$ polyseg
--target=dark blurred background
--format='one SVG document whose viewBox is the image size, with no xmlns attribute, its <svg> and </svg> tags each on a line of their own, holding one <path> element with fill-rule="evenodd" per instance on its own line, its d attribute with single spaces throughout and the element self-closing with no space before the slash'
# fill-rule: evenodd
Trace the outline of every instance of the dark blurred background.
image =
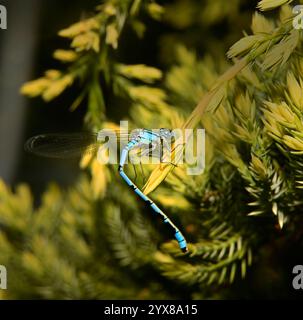
<svg viewBox="0 0 303 320">
<path fill-rule="evenodd" d="M 47 104 L 40 99 L 29 99 L 24 97 L 19 93 L 20 87 L 23 83 L 41 76 L 46 69 L 60 68 L 60 64 L 52 58 L 52 52 L 62 45 L 63 48 L 67 46 L 67 42 L 56 35 L 59 30 L 79 20 L 82 14 L 92 11 L 97 1 L 88 0 L 84 1 L 78 0 L 71 1 L 65 0 L 11 0 L 0 2 L 7 7 L 8 17 L 8 29 L 0 31 L 0 136 L 0 176 L 7 183 L 12 185 L 20 181 L 29 182 L 36 193 L 40 193 L 48 181 L 55 180 L 63 185 L 71 183 L 78 172 L 77 162 L 65 161 L 53 161 L 26 154 L 23 149 L 23 144 L 28 137 L 39 133 L 57 131 L 61 132 L 77 130 L 81 130 L 84 110 L 80 108 L 74 112 L 69 112 L 69 107 L 75 94 L 74 89 L 68 91 L 61 97 Z"/>
<path fill-rule="evenodd" d="M 0 30 L 0 172 L 0 176 L 7 184 L 14 185 L 19 182 L 26 182 L 30 184 L 35 196 L 39 196 L 50 181 L 55 181 L 64 186 L 71 184 L 80 172 L 77 160 L 54 160 L 36 157 L 25 153 L 23 149 L 24 142 L 31 136 L 42 133 L 78 131 L 83 129 L 83 120 L 85 112 L 85 105 L 72 112 L 68 109 L 76 97 L 78 88 L 75 86 L 67 90 L 60 97 L 49 103 L 45 103 L 41 98 L 31 99 L 24 97 L 19 93 L 21 85 L 26 82 L 40 77 L 46 69 L 62 69 L 62 64 L 52 58 L 53 50 L 60 48 L 68 48 L 68 41 L 57 36 L 58 31 L 93 13 L 95 7 L 101 1 L 93 0 L 9 0 L 0 2 L 7 8 L 8 16 L 8 30 Z M 150 25 L 144 38 L 141 43 L 140 50 L 133 50 L 138 40 L 134 33 L 127 31 L 120 44 L 119 51 L 119 59 L 128 63 L 143 63 L 157 66 L 158 39 L 156 35 L 163 31 L 162 26 L 155 22 L 149 20 Z M 111 115 L 115 118 L 115 110 L 108 110 Z"/>
</svg>

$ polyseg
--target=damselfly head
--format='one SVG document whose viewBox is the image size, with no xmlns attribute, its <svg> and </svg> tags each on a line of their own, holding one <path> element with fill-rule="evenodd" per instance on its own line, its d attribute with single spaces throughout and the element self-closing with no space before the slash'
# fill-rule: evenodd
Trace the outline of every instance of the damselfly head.
<svg viewBox="0 0 303 320">
<path fill-rule="evenodd" d="M 170 139 L 174 137 L 172 130 L 165 128 L 160 128 L 160 136 L 167 139 Z"/>
</svg>

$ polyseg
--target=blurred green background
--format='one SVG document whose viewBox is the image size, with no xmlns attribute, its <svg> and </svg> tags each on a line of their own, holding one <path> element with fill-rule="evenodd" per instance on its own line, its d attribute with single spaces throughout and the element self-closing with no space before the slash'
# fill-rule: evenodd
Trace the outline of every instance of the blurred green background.
<svg viewBox="0 0 303 320">
<path fill-rule="evenodd" d="M 251 228 L 260 239 L 254 249 L 259 261 L 251 266 L 244 280 L 239 276 L 233 284 L 207 286 L 197 282 L 183 284 L 163 275 L 154 264 L 164 265 L 171 255 L 155 249 L 154 241 L 160 247 L 157 230 L 161 228 L 148 217 L 145 225 L 145 209 L 116 179 L 112 173 L 105 200 L 90 198 L 91 192 L 86 181 L 82 182 L 83 173 L 77 160 L 53 160 L 26 154 L 22 147 L 27 138 L 40 133 L 80 131 L 86 129 L 84 119 L 87 112 L 87 101 L 83 101 L 75 111 L 70 112 L 70 106 L 81 90 L 77 83 L 47 104 L 41 98 L 31 99 L 21 96 L 20 87 L 27 81 L 38 78 L 47 69 L 61 69 L 63 65 L 51 57 L 54 50 L 67 47 L 67 41 L 57 36 L 58 31 L 80 20 L 93 16 L 95 7 L 101 2 L 90 0 L 9 0 L 0 2 L 8 9 L 8 30 L 0 30 L 0 176 L 8 186 L 16 187 L 20 182 L 29 184 L 33 197 L 34 208 L 30 214 L 33 220 L 26 220 L 28 225 L 19 227 L 2 221 L 6 239 L 12 247 L 6 246 L 3 254 L 17 276 L 8 298 L 147 298 L 188 298 L 192 299 L 233 298 L 301 298 L 300 293 L 293 290 L 291 267 L 302 262 L 302 243 L 301 230 L 297 231 L 299 241 L 289 242 L 286 234 L 277 234 L 268 216 L 261 224 L 252 223 Z M 225 54 L 231 46 L 243 36 L 243 30 L 250 30 L 252 16 L 258 1 L 232 0 L 179 0 L 175 1 L 157 1 L 166 8 L 162 21 L 156 21 L 145 13 L 139 15 L 146 27 L 145 36 L 140 40 L 130 27 L 123 28 L 118 49 L 111 52 L 114 61 L 126 64 L 144 64 L 158 68 L 168 74 L 178 62 L 176 47 L 181 44 L 196 55 L 183 51 L 183 58 L 196 59 L 205 73 L 201 75 L 201 84 L 194 67 L 183 77 L 195 91 L 205 92 L 208 87 L 203 81 L 216 77 L 229 67 Z M 202 212 L 203 202 L 206 207 L 209 203 L 203 183 L 199 194 L 189 195 L 170 186 L 170 182 L 163 188 L 176 194 L 175 202 L 182 198 L 191 203 L 190 210 L 167 204 L 168 211 L 178 220 L 185 221 L 188 229 L 194 225 L 192 235 L 193 242 L 205 231 L 202 222 L 196 222 L 199 231 L 195 231 L 195 215 Z M 104 85 L 101 79 L 106 107 L 106 120 L 114 122 L 130 117 L 134 124 L 142 123 L 139 112 L 137 123 L 134 119 L 133 103 L 116 96 L 113 88 Z M 189 97 L 191 104 L 181 95 L 168 88 L 170 92 L 169 101 L 185 117 L 194 107 L 199 97 Z M 234 197 L 227 198 L 227 191 L 236 196 L 245 189 L 243 181 L 237 180 L 233 184 L 219 188 L 226 199 L 221 199 L 221 223 L 225 222 L 224 207 L 225 201 L 237 202 Z M 140 235 L 140 228 L 149 230 L 150 237 L 142 236 L 146 243 L 136 244 L 128 250 L 129 257 L 122 259 L 112 237 L 116 236 L 130 246 Z M 67 228 L 62 231 L 53 220 L 48 223 L 51 209 L 60 215 L 62 211 L 52 208 L 50 204 L 65 203 L 70 212 L 77 212 L 57 219 Z M 48 278 L 48 268 L 43 269 L 43 250 L 49 246 L 57 250 L 53 259 L 57 271 Z M 73 252 L 67 254 L 72 246 L 74 238 L 66 236 L 75 227 L 75 238 L 85 242 L 83 257 Z M 13 215 L 18 199 L 8 192 L 7 201 Z M 49 217 L 31 234 L 31 221 L 39 223 L 41 213 Z M 42 194 L 47 190 L 50 182 L 56 182 L 62 189 L 51 189 L 43 199 Z M 216 182 L 223 177 L 214 173 L 211 186 L 217 192 Z M 16 212 L 16 221 L 23 220 L 20 207 Z M 199 256 L 193 258 L 193 265 L 198 265 L 203 259 Z M 107 222 L 112 216 L 116 218 L 114 226 Z M 268 13 L 267 17 L 277 18 L 278 13 Z M 181 219 L 179 213 L 194 213 Z M 62 265 L 62 277 L 53 285 L 54 279 L 61 274 Z M 18 287 L 17 281 L 24 281 L 24 288 Z M 152 110 L 152 114 L 161 117 L 161 112 Z M 172 249 L 172 255 L 179 262 L 179 258 Z M 105 234 L 109 228 L 115 236 Z M 217 166 L 224 167 L 221 157 Z M 64 248 L 64 235 L 69 241 Z M 18 268 L 19 258 L 24 265 Z M 192 261 L 186 260 L 189 270 Z M 121 218 L 117 210 L 123 208 Z M 35 253 L 29 257 L 27 250 Z M 60 233 L 59 241 L 54 234 Z M 246 90 L 241 82 L 240 89 Z M 75 274 L 78 281 L 72 281 Z M 189 189 L 184 181 L 184 189 Z M 243 238 L 248 234 L 244 231 Z"/>
<path fill-rule="evenodd" d="M 39 76 L 44 70 L 60 68 L 61 64 L 52 58 L 52 52 L 57 48 L 66 46 L 66 40 L 57 36 L 58 31 L 82 18 L 90 15 L 94 8 L 100 1 L 87 0 L 87 1 L 76 0 L 72 2 L 67 0 L 58 1 L 54 0 L 13 0 L 1 2 L 8 8 L 8 30 L 0 32 L 1 79 L 0 86 L 2 100 L 0 106 L 1 153 L 0 175 L 7 183 L 12 184 L 22 181 L 29 182 L 36 196 L 40 195 L 50 180 L 66 186 L 74 182 L 79 171 L 77 162 L 55 161 L 48 159 L 40 159 L 27 154 L 23 150 L 23 144 L 28 137 L 36 134 L 50 132 L 63 132 L 78 131 L 83 129 L 84 108 L 79 108 L 74 112 L 70 112 L 69 108 L 79 89 L 75 86 L 53 101 L 46 104 L 40 99 L 31 100 L 21 96 L 18 91 L 23 83 Z M 218 20 L 208 22 L 204 16 L 196 17 L 193 4 L 201 11 L 208 2 L 190 1 L 177 1 L 177 10 L 179 16 L 174 17 L 174 11 L 168 16 L 167 22 L 159 23 L 146 16 L 147 28 L 144 38 L 140 40 L 140 45 L 138 50 L 138 39 L 133 31 L 125 30 L 119 45 L 118 59 L 129 64 L 137 64 L 141 63 L 162 68 L 168 68 L 171 62 L 172 53 L 168 50 L 173 50 L 168 41 L 176 42 L 181 41 L 197 50 L 201 57 L 205 51 L 211 51 L 221 57 L 233 42 L 240 38 L 243 30 L 249 28 L 251 18 L 250 13 L 256 5 L 256 1 L 232 1 L 227 7 L 222 0 L 218 4 L 218 8 L 224 3 L 223 17 L 218 16 Z M 125 115 L 125 106 L 120 106 L 120 110 L 109 105 L 108 112 L 110 118 L 117 121 L 121 118 L 120 114 Z M 162 1 L 162 3 L 168 5 L 173 3 Z M 176 21 L 181 20 L 180 27 Z M 239 9 L 242 14 L 237 14 Z"/>
</svg>

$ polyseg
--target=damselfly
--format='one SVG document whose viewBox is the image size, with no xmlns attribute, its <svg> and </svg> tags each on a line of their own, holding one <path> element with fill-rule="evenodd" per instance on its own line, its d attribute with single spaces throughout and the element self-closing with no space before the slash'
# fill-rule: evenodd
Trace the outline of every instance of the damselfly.
<svg viewBox="0 0 303 320">
<path fill-rule="evenodd" d="M 171 231 L 178 242 L 179 246 L 184 253 L 188 250 L 186 241 L 180 230 L 154 202 L 140 190 L 124 171 L 124 167 L 130 152 L 140 148 L 142 155 L 148 155 L 157 149 L 159 150 L 159 160 L 162 161 L 164 152 L 170 152 L 170 148 L 173 135 L 171 130 L 163 128 L 155 130 L 143 129 L 133 130 L 130 134 L 127 132 L 112 130 L 102 130 L 98 133 L 89 133 L 83 132 L 79 133 L 47 134 L 38 135 L 31 138 L 25 143 L 25 149 L 30 152 L 42 156 L 60 158 L 64 158 L 80 156 L 86 153 L 96 153 L 104 143 L 105 138 L 115 138 L 120 141 L 124 141 L 124 145 L 121 149 L 120 158 L 118 168 L 119 173 L 128 186 L 132 188 L 139 197 L 149 205 L 156 214 L 160 216 L 163 221 Z"/>
</svg>

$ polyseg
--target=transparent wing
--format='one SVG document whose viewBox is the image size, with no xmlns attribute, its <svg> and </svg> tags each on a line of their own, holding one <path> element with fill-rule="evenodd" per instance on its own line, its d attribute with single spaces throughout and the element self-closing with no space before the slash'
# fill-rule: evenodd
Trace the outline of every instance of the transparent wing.
<svg viewBox="0 0 303 320">
<path fill-rule="evenodd" d="M 103 130 L 98 133 L 83 132 L 73 133 L 53 133 L 37 135 L 27 140 L 24 147 L 26 151 L 41 156 L 55 158 L 67 158 L 80 157 L 83 155 L 88 153 L 95 154 L 100 146 L 104 143 L 106 138 L 112 139 L 116 138 L 119 141 L 128 139 L 128 133 L 111 130 Z M 100 137 L 100 132 L 102 133 Z"/>
</svg>

